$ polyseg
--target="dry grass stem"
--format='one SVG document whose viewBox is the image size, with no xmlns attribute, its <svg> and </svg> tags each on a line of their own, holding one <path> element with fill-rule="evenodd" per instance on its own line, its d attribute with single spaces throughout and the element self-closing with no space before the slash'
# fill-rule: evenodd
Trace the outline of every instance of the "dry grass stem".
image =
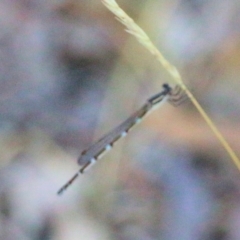
<svg viewBox="0 0 240 240">
<path fill-rule="evenodd" d="M 128 16 L 118 5 L 115 0 L 102 0 L 103 4 L 115 15 L 117 20 L 121 22 L 126 28 L 126 31 L 136 37 L 137 40 L 149 51 L 150 51 L 168 72 L 173 78 L 176 83 L 179 84 L 186 93 L 196 108 L 202 116 L 222 145 L 228 153 L 234 163 L 240 172 L 240 162 L 237 156 L 228 143 L 224 138 L 220 132 L 201 106 L 183 82 L 179 73 L 176 67 L 170 64 L 159 51 L 154 45 L 145 32 L 135 23 L 133 19 Z"/>
</svg>

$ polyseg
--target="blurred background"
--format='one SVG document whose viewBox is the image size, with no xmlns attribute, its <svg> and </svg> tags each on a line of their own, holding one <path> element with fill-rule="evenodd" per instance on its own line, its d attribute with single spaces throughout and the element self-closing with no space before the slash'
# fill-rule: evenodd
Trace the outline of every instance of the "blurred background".
<svg viewBox="0 0 240 240">
<path fill-rule="evenodd" d="M 187 101 L 176 108 L 167 103 L 151 114 L 122 140 L 88 172 L 82 176 L 60 197 L 55 194 L 61 186 L 78 170 L 77 159 L 80 153 L 93 142 L 119 124 L 140 107 L 148 98 L 162 90 L 162 84 L 166 82 L 175 86 L 170 76 L 136 40 L 125 32 L 123 27 L 103 5 L 100 0 L 0 0 L 0 235 L 0 240 L 31 240 L 96 239 L 112 240 L 240 240 L 240 192 L 239 173 L 230 158 L 191 103 Z M 240 68 L 240 0 L 167 0 L 118 0 L 120 5 L 147 33 L 168 60 L 178 68 L 185 82 L 236 152 L 240 157 L 240 86 L 239 82 Z"/>
</svg>

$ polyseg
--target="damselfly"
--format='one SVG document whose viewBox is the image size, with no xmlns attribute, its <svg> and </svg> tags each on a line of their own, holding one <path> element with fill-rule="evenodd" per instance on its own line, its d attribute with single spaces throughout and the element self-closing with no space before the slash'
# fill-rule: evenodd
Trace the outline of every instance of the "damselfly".
<svg viewBox="0 0 240 240">
<path fill-rule="evenodd" d="M 115 142 L 124 137 L 125 137 L 131 128 L 141 122 L 141 120 L 161 103 L 168 101 L 173 105 L 177 105 L 187 98 L 180 86 L 177 85 L 173 90 L 168 84 L 163 84 L 163 90 L 159 93 L 148 99 L 144 105 L 137 111 L 131 116 L 118 126 L 103 137 L 93 144 L 87 149 L 83 151 L 78 159 L 78 163 L 81 167 L 79 171 L 57 192 L 60 194 L 68 188 L 76 179 L 80 173 L 83 173 L 94 164 L 107 152 L 112 148 Z"/>
</svg>

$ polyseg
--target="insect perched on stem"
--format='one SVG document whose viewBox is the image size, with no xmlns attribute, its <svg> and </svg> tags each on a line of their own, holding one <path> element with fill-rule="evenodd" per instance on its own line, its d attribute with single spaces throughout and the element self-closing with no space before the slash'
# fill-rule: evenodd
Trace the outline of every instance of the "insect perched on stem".
<svg viewBox="0 0 240 240">
<path fill-rule="evenodd" d="M 187 98 L 180 86 L 177 85 L 173 90 L 168 84 L 163 84 L 163 90 L 159 93 L 148 99 L 144 105 L 137 111 L 131 116 L 118 126 L 103 137 L 93 144 L 87 149 L 83 151 L 78 159 L 78 163 L 81 167 L 79 171 L 57 192 L 60 194 L 68 188 L 76 179 L 80 173 L 83 173 L 94 164 L 107 152 L 112 148 L 115 142 L 122 138 L 126 136 L 131 128 L 140 122 L 147 115 L 161 103 L 167 101 L 171 103 L 172 105 L 177 106 Z"/>
</svg>

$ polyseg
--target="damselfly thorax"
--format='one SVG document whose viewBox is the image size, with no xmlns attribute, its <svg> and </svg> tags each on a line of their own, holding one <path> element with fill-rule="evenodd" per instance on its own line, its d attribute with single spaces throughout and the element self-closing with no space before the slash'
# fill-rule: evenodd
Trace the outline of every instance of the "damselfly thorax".
<svg viewBox="0 0 240 240">
<path fill-rule="evenodd" d="M 60 194 L 65 190 L 66 190 L 79 175 L 81 173 L 83 173 L 99 160 L 105 153 L 112 149 L 113 145 L 120 139 L 126 136 L 131 129 L 136 125 L 142 121 L 142 119 L 158 106 L 166 101 L 170 102 L 174 106 L 178 105 L 186 99 L 186 95 L 180 86 L 177 85 L 173 90 L 168 84 L 163 84 L 163 90 L 159 93 L 148 99 L 144 105 L 121 124 L 93 144 L 87 149 L 83 151 L 78 159 L 78 163 L 81 167 L 79 171 L 57 192 Z"/>
</svg>

